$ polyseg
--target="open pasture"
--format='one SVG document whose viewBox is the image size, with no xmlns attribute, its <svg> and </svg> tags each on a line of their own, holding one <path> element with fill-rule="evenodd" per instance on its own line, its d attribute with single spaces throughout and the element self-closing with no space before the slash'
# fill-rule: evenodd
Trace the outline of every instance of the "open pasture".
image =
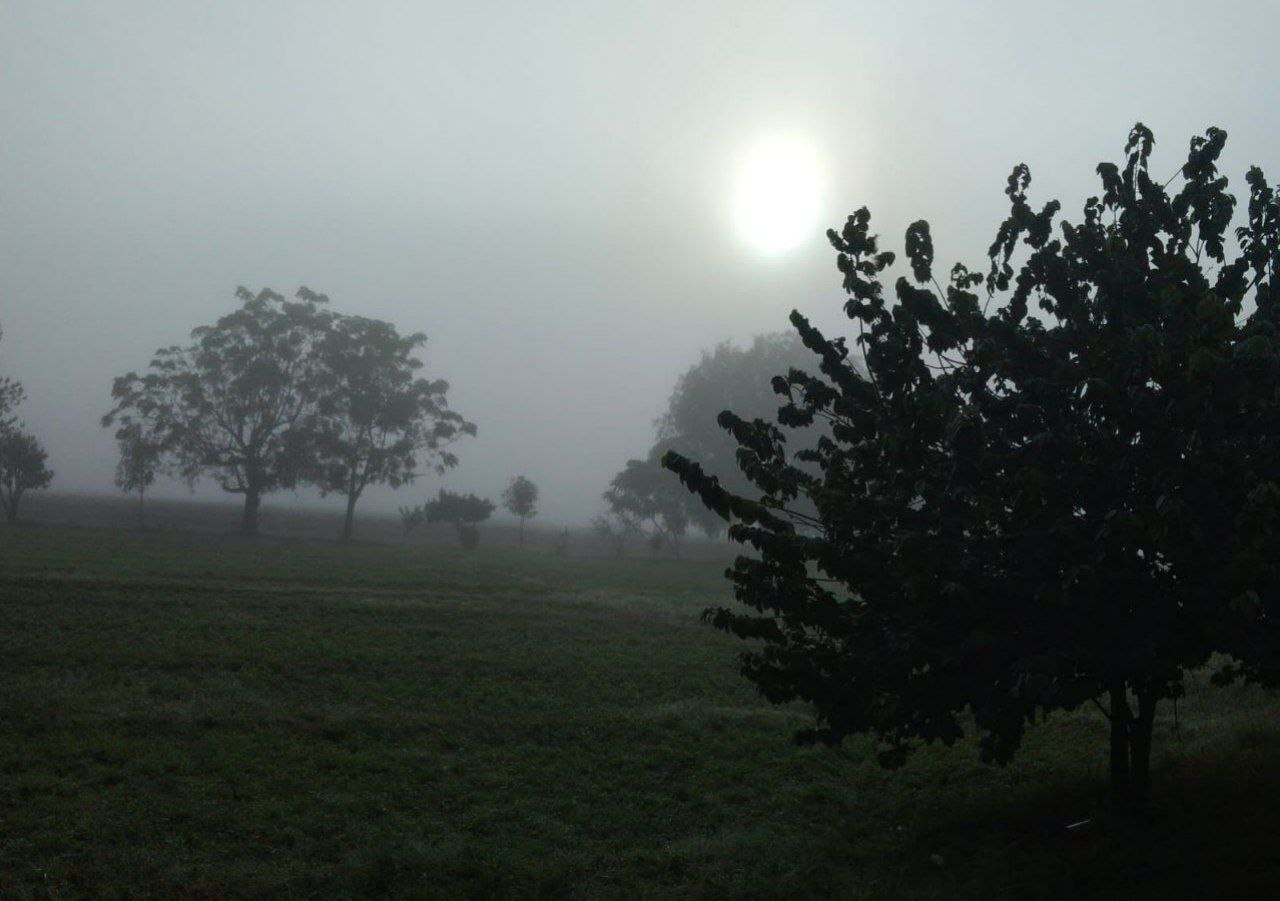
<svg viewBox="0 0 1280 901">
<path fill-rule="evenodd" d="M 0 897 L 684 896 L 1015 897 L 1094 894 L 1247 896 L 1280 879 L 1273 826 L 1280 811 L 1280 705 L 1260 691 L 1197 688 L 1178 711 L 1164 710 L 1157 728 L 1155 803 L 1144 819 L 1125 819 L 1105 812 L 1105 728 L 1093 710 L 1057 717 L 1031 734 L 1028 751 L 1008 769 L 983 767 L 972 748 L 922 749 L 902 771 L 883 772 L 861 743 L 833 749 L 795 747 L 788 739 L 807 711 L 770 707 L 736 674 L 737 643 L 700 622 L 701 608 L 727 598 L 719 562 L 569 557 L 484 547 L 473 557 L 449 549 L 80 528 L 45 524 L 0 532 Z"/>
</svg>

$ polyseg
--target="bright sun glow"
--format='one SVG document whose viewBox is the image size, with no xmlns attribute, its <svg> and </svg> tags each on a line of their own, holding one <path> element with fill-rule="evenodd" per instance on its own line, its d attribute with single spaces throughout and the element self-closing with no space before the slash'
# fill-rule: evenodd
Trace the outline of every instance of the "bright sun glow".
<svg viewBox="0 0 1280 901">
<path fill-rule="evenodd" d="M 815 154 L 809 146 L 798 140 L 774 140 L 762 143 L 753 149 L 739 169 L 734 188 L 734 220 L 742 237 L 762 253 L 773 254 L 784 252 L 815 236 L 820 194 L 820 170 Z"/>
</svg>

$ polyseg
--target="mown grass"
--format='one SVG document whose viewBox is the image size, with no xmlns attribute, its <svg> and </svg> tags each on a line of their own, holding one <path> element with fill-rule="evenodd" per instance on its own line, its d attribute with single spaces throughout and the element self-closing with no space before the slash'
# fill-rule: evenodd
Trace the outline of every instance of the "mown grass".
<svg viewBox="0 0 1280 901">
<path fill-rule="evenodd" d="M 390 547 L 36 528 L 0 533 L 0 897 L 686 896 L 1019 897 L 1260 895 L 1280 884 L 1274 834 L 1280 807 L 1280 705 L 1261 691 L 1196 689 L 1181 707 L 1178 735 L 1169 709 L 1159 722 L 1155 805 L 1141 817 L 1113 815 L 1104 807 L 1104 723 L 1090 710 L 1056 718 L 1034 733 L 1018 763 L 1003 769 L 982 767 L 972 748 L 925 749 L 901 772 L 880 771 L 857 742 L 838 750 L 795 747 L 788 738 L 807 713 L 762 703 L 736 673 L 737 643 L 698 622 L 701 608 L 726 597 L 718 565 L 646 559 L 580 559 L 484 552 L 475 557 Z"/>
</svg>

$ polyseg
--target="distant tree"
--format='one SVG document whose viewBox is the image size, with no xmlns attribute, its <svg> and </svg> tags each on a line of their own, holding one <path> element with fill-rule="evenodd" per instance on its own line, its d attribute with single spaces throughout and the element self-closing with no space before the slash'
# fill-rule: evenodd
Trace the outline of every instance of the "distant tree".
<svg viewBox="0 0 1280 901">
<path fill-rule="evenodd" d="M 743 607 L 712 611 L 714 624 L 752 642 L 742 670 L 771 702 L 807 701 L 816 707 L 817 726 L 799 737 L 832 743 L 862 732 L 879 738 L 882 764 L 899 765 L 917 741 L 952 743 L 972 723 L 985 761 L 1011 760 L 1028 726 L 1054 711 L 1095 702 L 1109 719 L 1111 785 L 1118 799 L 1146 796 L 1156 705 L 1182 695 L 1188 672 L 1212 663 L 1216 682 L 1280 684 L 1280 199 L 1257 168 L 1249 170 L 1247 215 L 1227 249 L 1235 202 L 1215 166 L 1227 135 L 1216 128 L 1192 140 L 1176 189 L 1150 175 L 1151 133 L 1140 124 L 1131 131 L 1124 165 L 1100 164 L 1102 192 L 1085 203 L 1080 221 L 1055 223 L 1057 201 L 1035 210 L 1027 199 L 1030 171 L 1020 164 L 1009 178 L 1010 215 L 998 229 L 986 278 L 957 264 L 943 288 L 933 278 L 934 251 L 927 222 L 909 225 L 904 241 L 912 275 L 895 281 L 896 304 L 885 300 L 881 278 L 895 255 L 880 251 L 865 208 L 830 235 L 866 360 L 866 374 L 851 365 L 844 340 L 827 338 L 796 311 L 790 317 L 823 375 L 779 374 L 774 387 L 786 401 L 774 425 L 721 416 L 739 443 L 739 462 L 761 499 L 737 497 L 695 463 L 671 453 L 666 463 L 714 509 L 732 520 L 731 537 L 755 550 L 737 559 L 730 576 Z M 792 460 L 783 441 L 787 430 L 826 421 L 832 434 Z M 796 499 L 809 499 L 815 515 L 796 515 Z"/>
<path fill-rule="evenodd" d="M 535 483 L 521 474 L 512 478 L 502 496 L 505 508 L 511 513 L 519 518 L 520 523 L 519 538 L 520 546 L 524 547 L 525 525 L 526 520 L 536 516 L 536 503 L 538 499 L 539 490 Z"/>
<path fill-rule="evenodd" d="M 553 545 L 553 552 L 556 556 L 565 557 L 569 556 L 570 534 L 569 530 L 566 526 L 557 536 Z"/>
<path fill-rule="evenodd" d="M 735 463 L 738 446 L 732 435 L 718 424 L 719 413 L 729 409 L 744 420 L 772 420 L 785 401 L 772 390 L 773 377 L 812 365 L 812 354 L 795 333 L 773 333 L 756 336 L 747 348 L 726 341 L 702 353 L 700 361 L 681 374 L 669 398 L 667 410 L 656 422 L 657 432 L 653 458 L 659 460 L 669 449 L 701 464 L 705 472 L 718 477 L 725 488 L 741 495 L 754 489 Z M 724 531 L 724 521 L 694 497 L 685 494 L 686 511 L 692 523 L 712 538 Z M 791 436 L 791 440 L 801 446 L 813 442 L 824 427 L 819 424 Z"/>
<path fill-rule="evenodd" d="M 614 555 L 619 557 L 624 556 L 627 542 L 633 537 L 642 533 L 643 529 L 639 521 L 627 514 L 611 511 L 610 513 L 597 515 L 592 521 L 593 530 L 612 548 Z"/>
<path fill-rule="evenodd" d="M 333 316 L 319 346 L 321 363 L 313 453 L 308 455 L 307 477 L 325 493 L 336 493 L 346 497 L 346 511 L 341 537 L 346 542 L 353 536 L 355 505 L 368 485 L 385 484 L 394 488 L 414 481 L 423 462 L 439 474 L 458 463 L 457 457 L 445 448 L 461 435 L 476 435 L 476 426 L 448 408 L 446 397 L 449 386 L 444 380 L 429 381 L 417 376 L 423 365 L 414 353 L 426 343 L 425 334 L 400 335 L 393 324 L 357 316 Z M 303 288 L 298 296 L 317 305 L 328 299 Z"/>
<path fill-rule="evenodd" d="M 0 377 L 0 434 L 15 427 L 18 421 L 13 411 L 20 405 L 24 398 L 24 392 L 21 384 L 9 377 Z M 3 340 L 3 330 L 0 328 L 0 340 Z"/>
<path fill-rule="evenodd" d="M 441 489 L 437 497 L 425 503 L 422 507 L 425 521 L 429 523 L 445 522 L 453 524 L 457 530 L 460 542 L 464 549 L 473 550 L 478 546 L 479 536 L 477 525 L 490 517 L 496 507 L 492 502 L 472 494 L 459 494 Z"/>
<path fill-rule="evenodd" d="M 689 525 L 688 508 L 679 488 L 661 468 L 654 458 L 643 460 L 630 460 L 611 482 L 609 487 L 602 495 L 614 517 L 621 523 L 630 523 L 640 530 L 647 525 L 656 547 L 666 546 L 677 558 L 680 553 L 680 542 Z"/>
<path fill-rule="evenodd" d="M 116 434 L 120 458 L 116 467 L 115 484 L 127 494 L 138 493 L 138 523 L 140 528 L 145 527 L 145 493 L 153 483 L 162 466 L 164 448 L 160 440 L 146 433 L 140 423 L 135 421 L 120 427 Z"/>
<path fill-rule="evenodd" d="M 115 406 L 102 420 L 104 426 L 136 424 L 159 439 L 173 456 L 179 472 L 191 482 L 203 475 L 211 475 L 224 491 L 244 495 L 241 533 L 256 535 L 262 495 L 296 485 L 313 441 L 318 395 L 323 383 L 319 348 L 331 318 L 318 296 L 302 289 L 298 301 L 289 301 L 267 288 L 255 295 L 239 287 L 240 309 L 190 333 L 194 343 L 186 347 L 175 346 L 158 350 L 145 376 L 131 372 L 115 380 L 112 391 Z"/>
<path fill-rule="evenodd" d="M 409 535 L 419 527 L 425 521 L 425 512 L 422 506 L 412 507 L 402 506 L 398 508 L 402 526 L 402 542 L 407 542 Z"/>
<path fill-rule="evenodd" d="M 36 438 L 11 426 L 0 431 L 0 505 L 8 522 L 13 523 L 17 518 L 20 501 L 27 490 L 46 488 L 51 482 L 54 473 L 46 467 L 47 454 Z"/>
</svg>

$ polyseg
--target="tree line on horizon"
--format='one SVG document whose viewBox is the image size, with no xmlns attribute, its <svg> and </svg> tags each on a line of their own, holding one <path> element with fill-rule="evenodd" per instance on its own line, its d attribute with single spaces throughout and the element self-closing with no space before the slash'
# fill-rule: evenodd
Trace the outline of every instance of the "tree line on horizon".
<svg viewBox="0 0 1280 901">
<path fill-rule="evenodd" d="M 418 353 L 427 341 L 424 334 L 401 335 L 392 323 L 333 311 L 327 297 L 303 286 L 291 300 L 267 288 L 255 293 L 241 287 L 235 292 L 241 306 L 212 324 L 193 329 L 190 344 L 160 348 L 144 373 L 130 372 L 115 379 L 112 388 L 113 407 L 102 419 L 103 427 L 114 427 L 121 454 L 116 483 L 141 497 L 160 471 L 169 471 L 191 483 L 202 477 L 210 477 L 225 491 L 243 496 L 240 532 L 256 535 L 262 498 L 275 491 L 308 485 L 346 500 L 341 540 L 353 538 L 357 503 L 371 485 L 398 487 L 413 482 L 424 468 L 441 474 L 459 463 L 451 447 L 462 436 L 476 436 L 476 426 L 447 405 L 448 382 L 424 378 Z"/>
</svg>

